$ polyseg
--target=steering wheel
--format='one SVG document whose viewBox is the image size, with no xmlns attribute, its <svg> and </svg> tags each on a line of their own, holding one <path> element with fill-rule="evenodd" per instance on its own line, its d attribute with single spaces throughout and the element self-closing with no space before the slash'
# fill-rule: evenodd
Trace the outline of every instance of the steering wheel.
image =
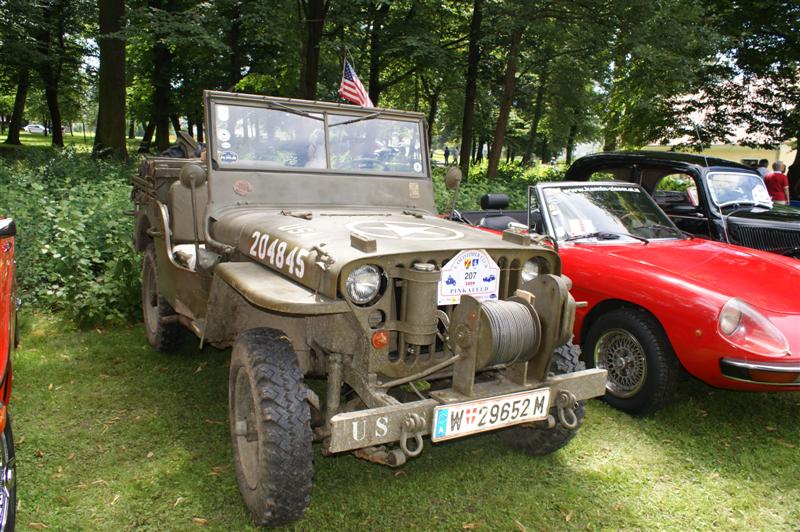
<svg viewBox="0 0 800 532">
<path fill-rule="evenodd" d="M 384 171 L 388 171 L 390 169 L 384 163 L 384 162 L 376 158 L 363 157 L 351 160 L 343 168 L 348 168 L 371 169 L 376 168 L 376 166 L 380 166 Z"/>
</svg>

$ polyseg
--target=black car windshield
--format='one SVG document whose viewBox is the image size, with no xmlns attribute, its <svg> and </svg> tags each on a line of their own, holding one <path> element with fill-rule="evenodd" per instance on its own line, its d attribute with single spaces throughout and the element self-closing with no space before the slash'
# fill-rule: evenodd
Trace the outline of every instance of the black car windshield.
<svg viewBox="0 0 800 532">
<path fill-rule="evenodd" d="M 708 174 L 707 179 L 712 199 L 718 206 L 741 204 L 761 205 L 772 206 L 771 199 L 763 180 L 759 175 L 741 172 L 713 172 Z"/>
<path fill-rule="evenodd" d="M 544 208 L 549 215 L 555 238 L 560 241 L 589 239 L 600 240 L 643 240 L 667 238 L 682 238 L 682 234 L 644 190 L 637 186 L 580 185 L 576 186 L 543 187 Z"/>
<path fill-rule="evenodd" d="M 321 169 L 350 170 L 355 173 L 375 173 L 425 175 L 420 141 L 421 121 L 383 117 L 380 112 L 369 115 L 307 111 L 277 104 L 275 108 L 251 107 L 239 105 L 225 105 L 217 103 L 214 107 L 214 160 L 222 167 L 257 169 Z"/>
</svg>

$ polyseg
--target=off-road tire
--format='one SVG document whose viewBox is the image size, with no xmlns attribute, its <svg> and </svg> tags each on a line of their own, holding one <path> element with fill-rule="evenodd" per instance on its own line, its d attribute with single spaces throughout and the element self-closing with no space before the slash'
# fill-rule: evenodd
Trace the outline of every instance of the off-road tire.
<svg viewBox="0 0 800 532">
<path fill-rule="evenodd" d="M 549 412 L 556 420 L 556 425 L 553 429 L 540 428 L 530 425 L 518 425 L 498 432 L 498 437 L 513 449 L 534 456 L 542 456 L 553 453 L 566 445 L 577 433 L 583 421 L 585 414 L 585 401 L 578 401 L 575 413 L 577 420 L 577 426 L 571 429 L 563 426 L 558 419 L 556 406 L 551 407 Z M 585 369 L 584 364 L 581 360 L 581 352 L 578 346 L 568 343 L 556 349 L 553 355 L 550 372 L 557 375 L 570 373 Z M 551 404 L 556 399 L 551 396 Z"/>
<path fill-rule="evenodd" d="M 257 524 L 273 526 L 289 523 L 301 517 L 310 503 L 313 473 L 312 435 L 308 394 L 294 349 L 283 333 L 273 329 L 254 329 L 240 334 L 233 347 L 229 382 L 229 415 L 236 476 L 245 503 Z M 248 420 L 247 431 L 251 441 L 241 434 L 237 435 L 237 421 Z"/>
<path fill-rule="evenodd" d="M 2 452 L 1 467 L 3 495 L 2 508 L 0 508 L 0 530 L 10 532 L 15 531 L 16 511 L 17 502 L 16 497 L 16 478 L 15 451 L 12 427 L 11 426 L 11 417 L 7 414 L 6 425 L 2 435 L 2 440 L 0 443 L 3 447 L 0 452 Z"/>
<path fill-rule="evenodd" d="M 157 263 L 154 245 L 152 243 L 147 246 L 143 259 L 142 280 L 142 288 L 141 292 L 143 316 L 147 338 L 152 347 L 161 352 L 173 352 L 181 346 L 185 331 L 180 323 L 164 323 L 161 318 L 175 315 L 175 311 L 171 306 L 160 294 L 158 287 L 158 274 Z"/>
<path fill-rule="evenodd" d="M 635 338 L 634 351 L 640 346 L 641 351 L 638 357 L 643 363 L 644 375 L 638 380 L 641 384 L 630 387 L 634 389 L 614 392 L 616 369 L 609 368 L 609 379 L 603 400 L 613 407 L 633 415 L 646 415 L 657 411 L 671 401 L 680 372 L 680 364 L 676 357 L 667 337 L 659 323 L 645 311 L 631 308 L 621 308 L 600 316 L 591 326 L 583 344 L 584 359 L 588 367 L 595 367 L 595 350 L 598 343 L 604 336 L 617 333 L 623 341 L 628 334 L 628 341 Z"/>
</svg>

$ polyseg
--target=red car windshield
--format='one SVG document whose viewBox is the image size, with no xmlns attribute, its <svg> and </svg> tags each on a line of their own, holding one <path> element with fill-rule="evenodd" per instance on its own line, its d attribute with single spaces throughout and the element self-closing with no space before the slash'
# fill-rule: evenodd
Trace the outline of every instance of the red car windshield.
<svg viewBox="0 0 800 532">
<path fill-rule="evenodd" d="M 637 186 L 581 185 L 577 186 L 551 187 L 543 187 L 544 210 L 548 213 L 551 227 L 557 240 L 578 240 L 584 238 L 604 239 L 629 237 L 639 239 L 682 238 L 682 234 L 644 190 Z"/>
</svg>

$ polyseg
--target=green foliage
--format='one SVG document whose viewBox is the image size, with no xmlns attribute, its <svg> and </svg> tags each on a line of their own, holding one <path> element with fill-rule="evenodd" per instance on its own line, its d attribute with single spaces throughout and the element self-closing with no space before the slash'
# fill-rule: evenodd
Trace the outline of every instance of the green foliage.
<svg viewBox="0 0 800 532">
<path fill-rule="evenodd" d="M 527 202 L 527 187 L 541 181 L 556 181 L 563 180 L 564 170 L 559 168 L 555 169 L 548 165 L 538 165 L 534 167 L 528 167 L 516 162 L 499 164 L 496 179 L 488 179 L 486 175 L 488 165 L 484 162 L 470 166 L 469 179 L 462 184 L 459 190 L 456 209 L 463 211 L 480 210 L 480 198 L 486 193 L 503 193 L 508 195 L 510 200 L 509 209 L 525 209 Z M 441 213 L 447 206 L 452 195 L 446 188 L 444 184 L 445 167 L 435 167 L 433 173 L 434 189 L 437 207 Z"/>
<path fill-rule="evenodd" d="M 22 299 L 27 307 L 62 309 L 71 318 L 83 324 L 126 319 L 135 314 L 138 304 L 139 264 L 131 242 L 132 218 L 123 214 L 130 206 L 129 166 L 96 161 L 69 148 L 60 153 L 52 150 L 27 152 L 14 161 L 0 159 L 0 211 L 15 218 L 18 229 L 17 248 L 18 274 Z"/>
</svg>

